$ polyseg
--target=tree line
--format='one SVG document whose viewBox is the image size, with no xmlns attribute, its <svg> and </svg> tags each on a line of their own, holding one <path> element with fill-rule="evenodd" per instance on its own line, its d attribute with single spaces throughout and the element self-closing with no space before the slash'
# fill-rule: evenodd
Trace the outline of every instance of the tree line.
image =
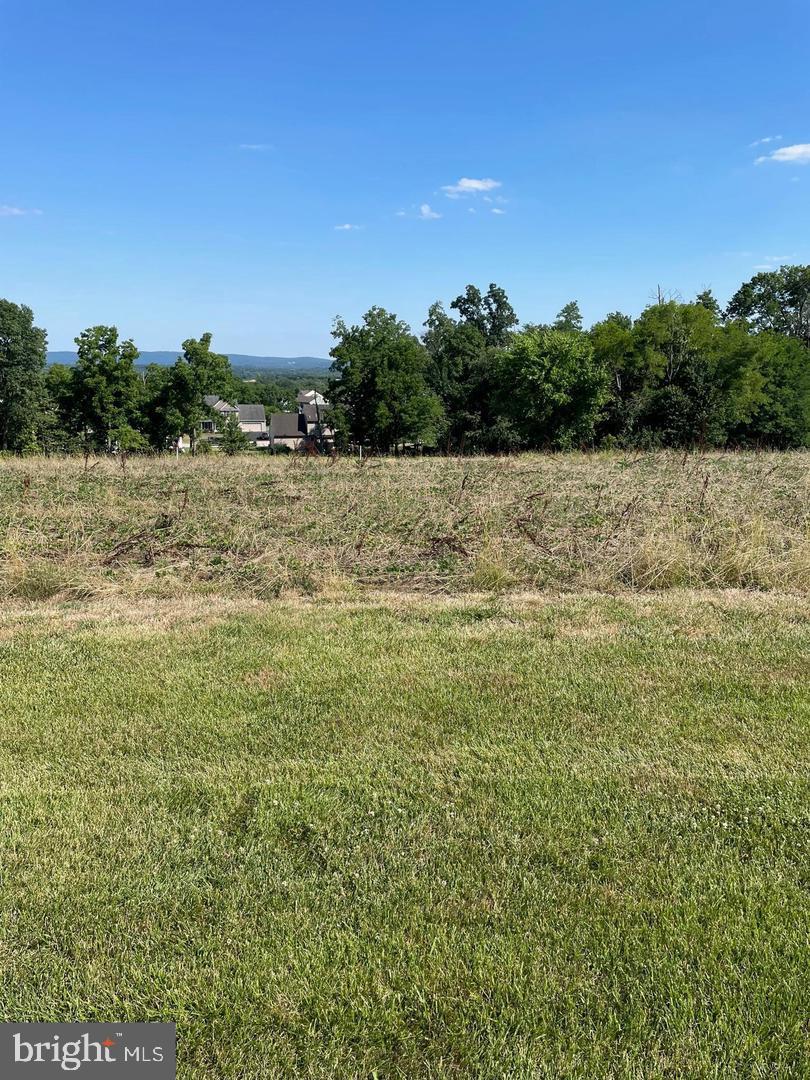
<svg viewBox="0 0 810 1080">
<path fill-rule="evenodd" d="M 373 307 L 356 326 L 335 322 L 331 392 L 337 432 L 381 452 L 409 442 L 459 452 L 588 447 L 753 447 L 792 448 L 810 446 L 810 266 L 789 266 L 758 274 L 736 292 L 724 310 L 709 289 L 687 303 L 660 295 L 636 319 L 616 311 L 585 330 L 577 302 L 568 302 L 551 324 L 521 324 L 503 289 L 492 283 L 486 293 L 471 285 L 451 303 L 449 314 L 439 302 L 431 306 L 421 337 L 385 309 Z"/>
<path fill-rule="evenodd" d="M 576 301 L 568 303 L 551 324 L 521 323 L 504 290 L 493 283 L 484 294 L 472 284 L 445 309 L 441 303 L 431 305 L 421 335 L 384 308 L 372 307 L 357 326 L 336 319 L 328 394 L 338 443 L 359 444 L 380 453 L 411 445 L 457 453 L 593 447 L 770 447 L 783 449 L 810 446 L 810 266 L 789 266 L 758 274 L 740 287 L 723 310 L 709 289 L 689 303 L 659 295 L 636 319 L 615 311 L 586 330 Z M 75 365 L 46 365 L 46 336 L 28 307 L 0 299 L 0 451 L 20 452 L 166 451 L 186 432 L 194 439 L 207 412 L 202 398 L 211 393 L 232 401 L 264 400 L 277 407 L 285 388 L 249 385 L 237 378 L 226 355 L 213 352 L 211 333 L 186 340 L 174 365 L 137 368 L 138 349 L 112 326 L 90 327 L 77 337 Z M 223 435 L 227 449 L 238 450 L 245 444 L 235 426 Z"/>
<path fill-rule="evenodd" d="M 251 400 L 262 395 L 236 376 L 227 357 L 214 351 L 210 332 L 183 342 L 181 353 L 171 367 L 153 364 L 139 370 L 137 363 L 139 352 L 131 340 L 120 340 L 117 327 L 101 325 L 86 329 L 76 339 L 77 359 L 73 365 L 46 363 L 46 337 L 43 330 L 35 326 L 31 308 L 0 299 L 0 450 L 20 453 L 33 452 L 52 453 L 169 450 L 183 433 L 195 440 L 202 420 L 210 414 L 202 399 L 212 393 L 229 400 Z M 222 433 L 227 449 L 243 449 L 247 444 L 237 424 Z"/>
</svg>

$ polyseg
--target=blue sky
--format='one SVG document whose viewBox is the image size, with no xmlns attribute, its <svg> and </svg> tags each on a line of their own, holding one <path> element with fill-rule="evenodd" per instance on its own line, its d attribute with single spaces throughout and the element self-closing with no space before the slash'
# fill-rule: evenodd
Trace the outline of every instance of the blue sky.
<svg viewBox="0 0 810 1080">
<path fill-rule="evenodd" d="M 636 315 L 659 285 L 687 297 L 710 285 L 723 300 L 759 266 L 810 260 L 810 44 L 806 0 L 753 4 L 720 0 L 653 5 L 649 0 L 479 3 L 307 3 L 120 2 L 0 0 L 0 295 L 32 306 L 54 349 L 65 349 L 87 324 L 114 323 L 143 349 L 171 348 L 209 328 L 218 347 L 231 352 L 326 355 L 333 316 L 356 320 L 371 304 L 383 304 L 418 328 L 432 300 L 450 301 L 469 282 L 503 284 L 523 320 L 546 321 L 569 299 L 578 298 L 587 322 L 618 308 Z"/>
</svg>

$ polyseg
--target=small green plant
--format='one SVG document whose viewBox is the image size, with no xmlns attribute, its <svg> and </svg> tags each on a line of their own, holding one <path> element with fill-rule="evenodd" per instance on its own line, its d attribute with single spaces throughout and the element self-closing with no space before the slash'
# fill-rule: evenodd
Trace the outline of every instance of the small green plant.
<svg viewBox="0 0 810 1080">
<path fill-rule="evenodd" d="M 226 456 L 233 456 L 246 450 L 250 447 L 250 442 L 240 426 L 236 414 L 230 414 L 226 420 L 221 433 L 220 448 Z"/>
</svg>

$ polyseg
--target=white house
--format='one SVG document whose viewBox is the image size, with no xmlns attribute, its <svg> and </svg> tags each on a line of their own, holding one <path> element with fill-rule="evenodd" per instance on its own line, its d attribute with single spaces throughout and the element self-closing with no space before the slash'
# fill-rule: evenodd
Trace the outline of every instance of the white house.
<svg viewBox="0 0 810 1080">
<path fill-rule="evenodd" d="M 323 406 L 327 404 L 326 400 L 322 394 L 313 389 L 298 392 L 296 400 L 298 406 L 306 405 Z"/>
</svg>

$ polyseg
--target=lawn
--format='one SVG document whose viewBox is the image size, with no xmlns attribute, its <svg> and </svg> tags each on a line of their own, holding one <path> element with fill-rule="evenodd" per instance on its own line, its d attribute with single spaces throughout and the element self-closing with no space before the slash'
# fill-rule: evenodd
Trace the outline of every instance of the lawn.
<svg viewBox="0 0 810 1080">
<path fill-rule="evenodd" d="M 0 614 L 2 1020 L 177 1020 L 181 1078 L 293 1078 L 806 1077 L 810 941 L 810 694 L 810 599 L 800 591 L 689 590 L 440 595 L 406 592 L 260 598 L 238 590 L 136 596 L 112 559 L 107 595 L 87 600 L 10 600 Z M 61 518 L 86 531 L 73 561 L 104 565 L 80 504 Z M 59 479 L 36 478 L 24 498 L 55 501 Z M 25 507 L 12 510 L 12 540 L 23 540 Z M 139 527 L 121 522 L 106 551 Z"/>
</svg>

